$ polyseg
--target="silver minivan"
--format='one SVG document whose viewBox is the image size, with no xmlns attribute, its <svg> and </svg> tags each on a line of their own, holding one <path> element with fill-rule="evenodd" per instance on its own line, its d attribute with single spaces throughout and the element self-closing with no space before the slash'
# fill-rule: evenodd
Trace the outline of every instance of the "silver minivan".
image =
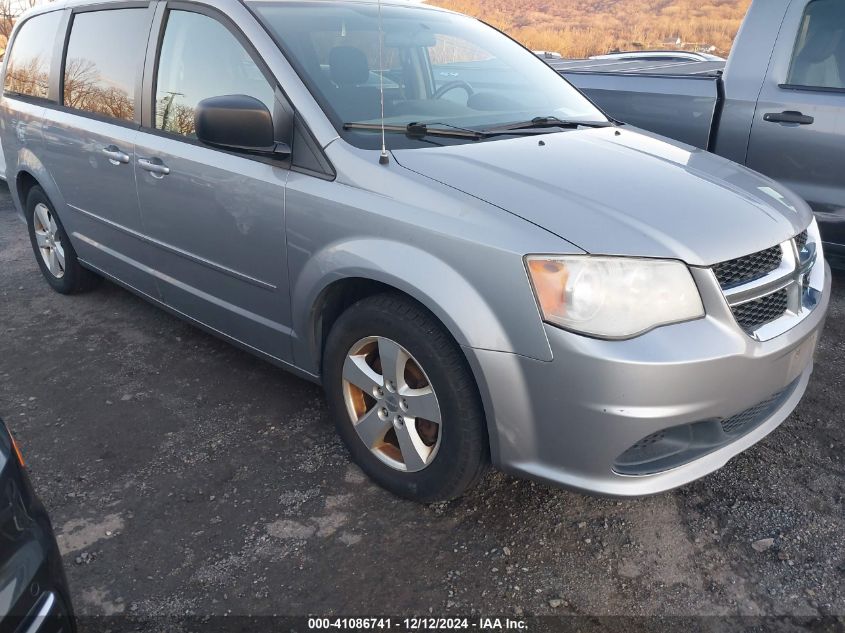
<svg viewBox="0 0 845 633">
<path fill-rule="evenodd" d="M 37 261 L 48 283 L 59 293 L 74 294 L 104 276 L 213 333 L 325 387 L 331 415 L 355 462 L 379 484 L 404 497 L 425 501 L 454 498 L 477 481 L 487 466 L 592 493 L 626 496 L 663 492 L 712 472 L 781 425 L 805 392 L 830 295 L 830 276 L 809 206 L 784 187 L 729 161 L 612 121 L 534 54 L 480 21 L 424 5 L 343 0 L 109 0 L 47 4 L 27 14 L 16 27 L 6 59 L 0 125 L 11 193 L 28 229 Z M 477 82 L 454 79 L 470 68 Z"/>
</svg>

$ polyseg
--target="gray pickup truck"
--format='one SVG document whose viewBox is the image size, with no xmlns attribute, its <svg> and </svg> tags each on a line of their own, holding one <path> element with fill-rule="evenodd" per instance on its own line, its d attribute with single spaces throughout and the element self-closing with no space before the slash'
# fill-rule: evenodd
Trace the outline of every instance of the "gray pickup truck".
<svg viewBox="0 0 845 633">
<path fill-rule="evenodd" d="M 728 61 L 662 61 L 635 59 L 549 60 L 547 62 L 615 119 L 718 153 L 784 183 L 809 202 L 817 216 L 829 259 L 845 265 L 845 3 L 841 0 L 754 0 L 738 35 Z"/>
</svg>

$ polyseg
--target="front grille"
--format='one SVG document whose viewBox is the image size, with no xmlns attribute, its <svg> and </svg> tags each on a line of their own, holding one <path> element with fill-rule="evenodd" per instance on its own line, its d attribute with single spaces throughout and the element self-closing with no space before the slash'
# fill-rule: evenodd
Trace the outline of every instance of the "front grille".
<svg viewBox="0 0 845 633">
<path fill-rule="evenodd" d="M 754 331 L 761 326 L 782 316 L 788 307 L 788 297 L 786 288 L 774 293 L 749 302 L 737 305 L 732 308 L 735 318 L 742 329 L 749 333 Z"/>
<path fill-rule="evenodd" d="M 780 266 L 783 254 L 780 246 L 775 246 L 768 249 L 743 257 L 716 264 L 713 269 L 722 288 L 727 288 L 756 280 L 775 270 Z"/>
<path fill-rule="evenodd" d="M 807 316 L 817 303 L 821 290 L 814 285 L 813 268 L 816 256 L 808 231 L 804 230 L 789 241 L 755 253 L 714 265 L 712 269 L 738 325 L 750 336 L 758 340 L 767 340 L 776 336 Z M 773 322 L 783 324 L 783 329 L 773 325 L 760 332 L 760 327 Z"/>
<path fill-rule="evenodd" d="M 721 421 L 722 429 L 726 434 L 736 436 L 741 435 L 751 430 L 764 420 L 768 418 L 782 403 L 785 399 L 794 389 L 795 383 L 760 403 L 742 412 Z"/>
</svg>

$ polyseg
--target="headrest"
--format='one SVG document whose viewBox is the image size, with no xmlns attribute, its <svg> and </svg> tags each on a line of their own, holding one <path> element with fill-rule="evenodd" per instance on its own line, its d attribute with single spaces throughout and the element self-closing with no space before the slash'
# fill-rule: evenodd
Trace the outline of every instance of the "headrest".
<svg viewBox="0 0 845 633">
<path fill-rule="evenodd" d="M 815 37 L 804 46 L 796 58 L 796 62 L 807 64 L 813 64 L 823 61 L 832 55 L 836 51 L 836 47 L 839 41 L 839 35 L 836 31 L 830 30 L 817 32 Z"/>
<path fill-rule="evenodd" d="M 336 85 L 345 87 L 356 86 L 367 83 L 369 79 L 369 66 L 366 56 L 360 49 L 349 46 L 339 46 L 331 49 L 329 55 L 329 62 L 331 77 Z"/>
</svg>

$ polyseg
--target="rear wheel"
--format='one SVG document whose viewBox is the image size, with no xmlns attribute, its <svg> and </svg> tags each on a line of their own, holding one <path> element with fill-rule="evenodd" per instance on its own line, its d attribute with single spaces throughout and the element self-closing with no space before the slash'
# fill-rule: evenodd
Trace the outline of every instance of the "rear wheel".
<svg viewBox="0 0 845 633">
<path fill-rule="evenodd" d="M 413 301 L 397 295 L 380 295 L 360 301 L 348 309 L 334 325 L 326 343 L 324 359 L 325 388 L 330 409 L 338 431 L 356 463 L 376 482 L 397 495 L 422 502 L 440 501 L 457 497 L 478 481 L 487 463 L 488 448 L 483 412 L 472 376 L 459 349 L 440 323 Z"/>
<path fill-rule="evenodd" d="M 42 273 L 49 285 L 59 293 L 70 294 L 86 290 L 93 286 L 99 278 L 94 274 L 81 266 L 55 209 L 40 186 L 34 186 L 27 196 L 25 209 L 29 235 L 36 258 Z"/>
</svg>

